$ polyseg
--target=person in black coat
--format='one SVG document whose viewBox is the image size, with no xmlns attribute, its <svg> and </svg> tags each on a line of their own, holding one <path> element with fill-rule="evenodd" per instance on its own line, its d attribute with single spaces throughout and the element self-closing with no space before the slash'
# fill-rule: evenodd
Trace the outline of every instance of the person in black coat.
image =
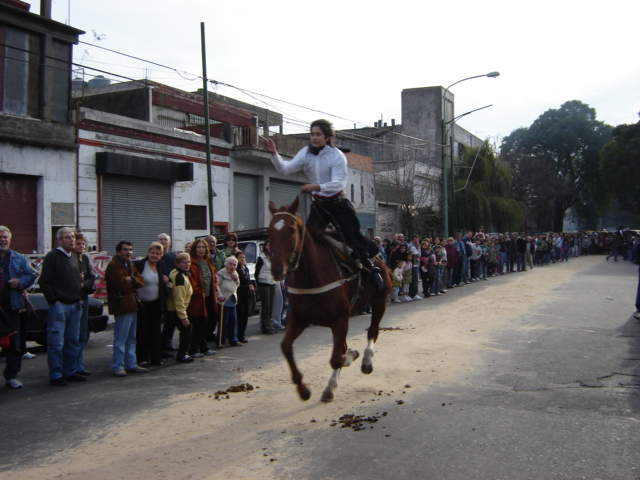
<svg viewBox="0 0 640 480">
<path fill-rule="evenodd" d="M 251 296 L 255 296 L 255 287 L 251 281 L 249 271 L 246 262 L 246 255 L 242 252 L 238 252 L 236 256 L 238 263 L 237 273 L 240 280 L 240 285 L 237 290 L 238 302 L 236 306 L 237 310 L 237 338 L 240 343 L 248 343 L 245 334 L 249 316 L 253 313 L 248 310 L 250 306 L 254 302 L 250 302 Z"/>
<path fill-rule="evenodd" d="M 149 247 L 147 255 L 144 259 L 133 262 L 136 268 L 145 281 L 144 286 L 140 288 L 136 292 L 144 308 L 139 308 L 137 313 L 136 348 L 136 355 L 139 365 L 143 367 L 150 365 L 162 365 L 163 346 L 161 339 L 161 326 L 165 311 L 165 297 L 170 294 L 169 281 L 169 274 L 166 270 L 165 264 L 161 261 L 163 254 L 163 246 L 157 242 L 153 242 Z"/>
</svg>

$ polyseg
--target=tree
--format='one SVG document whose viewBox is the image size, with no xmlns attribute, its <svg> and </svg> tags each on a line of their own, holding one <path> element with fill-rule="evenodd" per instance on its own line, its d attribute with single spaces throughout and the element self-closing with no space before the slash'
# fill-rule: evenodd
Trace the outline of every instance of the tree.
<svg viewBox="0 0 640 480">
<path fill-rule="evenodd" d="M 398 231 L 408 232 L 409 235 L 416 233 L 422 235 L 426 234 L 441 223 L 441 216 L 436 206 L 440 204 L 440 188 L 441 170 L 424 161 L 424 146 L 414 146 L 415 141 L 408 139 L 404 139 L 392 146 L 385 152 L 388 160 L 374 163 L 377 202 L 389 206 L 395 206 L 382 211 L 378 210 L 379 222 L 384 225 L 397 225 Z"/>
<path fill-rule="evenodd" d="M 609 200 L 613 199 L 617 200 L 621 208 L 628 210 L 635 214 L 640 214 L 640 122 L 630 125 L 626 124 L 615 127 L 612 132 L 613 140 L 604 146 L 601 152 L 600 173 L 604 182 L 609 188 Z"/>
<path fill-rule="evenodd" d="M 509 171 L 502 161 L 496 158 L 490 145 L 486 142 L 481 148 L 466 149 L 463 159 L 456 165 L 454 173 L 456 179 L 453 190 L 453 201 L 451 211 L 452 225 L 457 231 L 466 230 L 474 230 L 478 225 L 491 226 L 501 232 L 519 230 L 524 220 L 525 205 L 511 197 L 511 176 Z"/>
<path fill-rule="evenodd" d="M 542 114 L 530 127 L 517 129 L 504 139 L 501 149 L 502 158 L 513 167 L 514 197 L 524 202 L 528 208 L 528 214 L 542 230 L 562 231 L 565 212 L 572 207 L 584 223 L 592 223 L 605 208 L 605 187 L 599 171 L 599 151 L 611 138 L 611 127 L 597 120 L 595 109 L 577 100 L 573 100 L 564 103 L 559 109 L 551 109 Z"/>
</svg>

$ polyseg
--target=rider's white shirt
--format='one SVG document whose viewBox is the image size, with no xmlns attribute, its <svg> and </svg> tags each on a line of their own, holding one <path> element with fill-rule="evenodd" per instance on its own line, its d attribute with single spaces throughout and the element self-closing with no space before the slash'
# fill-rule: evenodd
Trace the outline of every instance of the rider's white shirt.
<svg viewBox="0 0 640 480">
<path fill-rule="evenodd" d="M 298 152 L 292 160 L 288 161 L 283 161 L 282 157 L 277 153 L 271 156 L 271 160 L 278 172 L 287 175 L 298 171 L 303 170 L 310 179 L 311 183 L 320 185 L 321 190 L 312 194 L 328 197 L 341 193 L 345 188 L 348 180 L 347 158 L 338 148 L 326 145 L 317 156 L 312 154 L 309 150 L 309 147 L 305 147 Z"/>
</svg>

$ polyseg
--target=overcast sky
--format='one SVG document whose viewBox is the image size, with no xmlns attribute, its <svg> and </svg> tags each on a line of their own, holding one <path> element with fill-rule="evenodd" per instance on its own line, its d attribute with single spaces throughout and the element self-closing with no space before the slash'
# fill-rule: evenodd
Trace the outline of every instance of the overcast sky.
<svg viewBox="0 0 640 480">
<path fill-rule="evenodd" d="M 88 32 L 80 40 L 92 44 L 95 33 L 104 37 L 96 45 L 177 69 L 183 74 L 82 44 L 75 47 L 74 62 L 109 72 L 103 75 L 116 80 L 115 74 L 137 79 L 146 78 L 190 91 L 202 87 L 202 68 L 200 24 L 205 22 L 208 77 L 238 88 L 219 86 L 211 90 L 285 114 L 287 134 L 307 129 L 303 124 L 322 117 L 330 118 L 337 128 L 371 125 L 377 120 L 401 119 L 400 95 L 404 88 L 446 86 L 467 77 L 500 71 L 499 78 L 476 78 L 453 86 L 457 115 L 490 104 L 494 106 L 464 117 L 458 124 L 480 137 L 498 142 L 518 127 L 528 127 L 540 114 L 569 100 L 581 100 L 597 110 L 598 119 L 612 125 L 637 122 L 640 109 L 640 56 L 637 50 L 640 0 L 564 0 L 528 2 L 509 0 L 388 1 L 326 0 L 321 2 L 245 0 L 239 1 L 191 0 L 53 0 L 53 19 Z M 38 14 L 39 4 L 35 0 L 31 10 Z M 98 73 L 86 70 L 88 78 Z"/>
</svg>

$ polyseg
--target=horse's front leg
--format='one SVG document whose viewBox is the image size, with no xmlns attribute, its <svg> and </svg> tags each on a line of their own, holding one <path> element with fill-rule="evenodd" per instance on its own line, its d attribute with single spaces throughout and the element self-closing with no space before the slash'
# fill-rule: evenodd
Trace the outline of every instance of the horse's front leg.
<svg viewBox="0 0 640 480">
<path fill-rule="evenodd" d="M 288 321 L 287 329 L 281 344 L 281 350 L 289 365 L 292 375 L 292 381 L 296 386 L 301 399 L 306 401 L 310 398 L 311 392 L 307 385 L 302 382 L 303 375 L 298 368 L 293 355 L 293 343 L 306 327 L 306 325 L 299 325 L 294 316 L 290 314 Z"/>
<path fill-rule="evenodd" d="M 323 392 L 321 400 L 324 402 L 331 402 L 334 397 L 334 391 L 337 387 L 340 374 L 341 368 L 349 366 L 360 354 L 354 350 L 347 350 L 346 338 L 347 332 L 346 321 L 345 325 L 332 329 L 334 340 L 334 345 L 330 363 L 333 369 L 333 371 L 327 386 Z"/>
</svg>

